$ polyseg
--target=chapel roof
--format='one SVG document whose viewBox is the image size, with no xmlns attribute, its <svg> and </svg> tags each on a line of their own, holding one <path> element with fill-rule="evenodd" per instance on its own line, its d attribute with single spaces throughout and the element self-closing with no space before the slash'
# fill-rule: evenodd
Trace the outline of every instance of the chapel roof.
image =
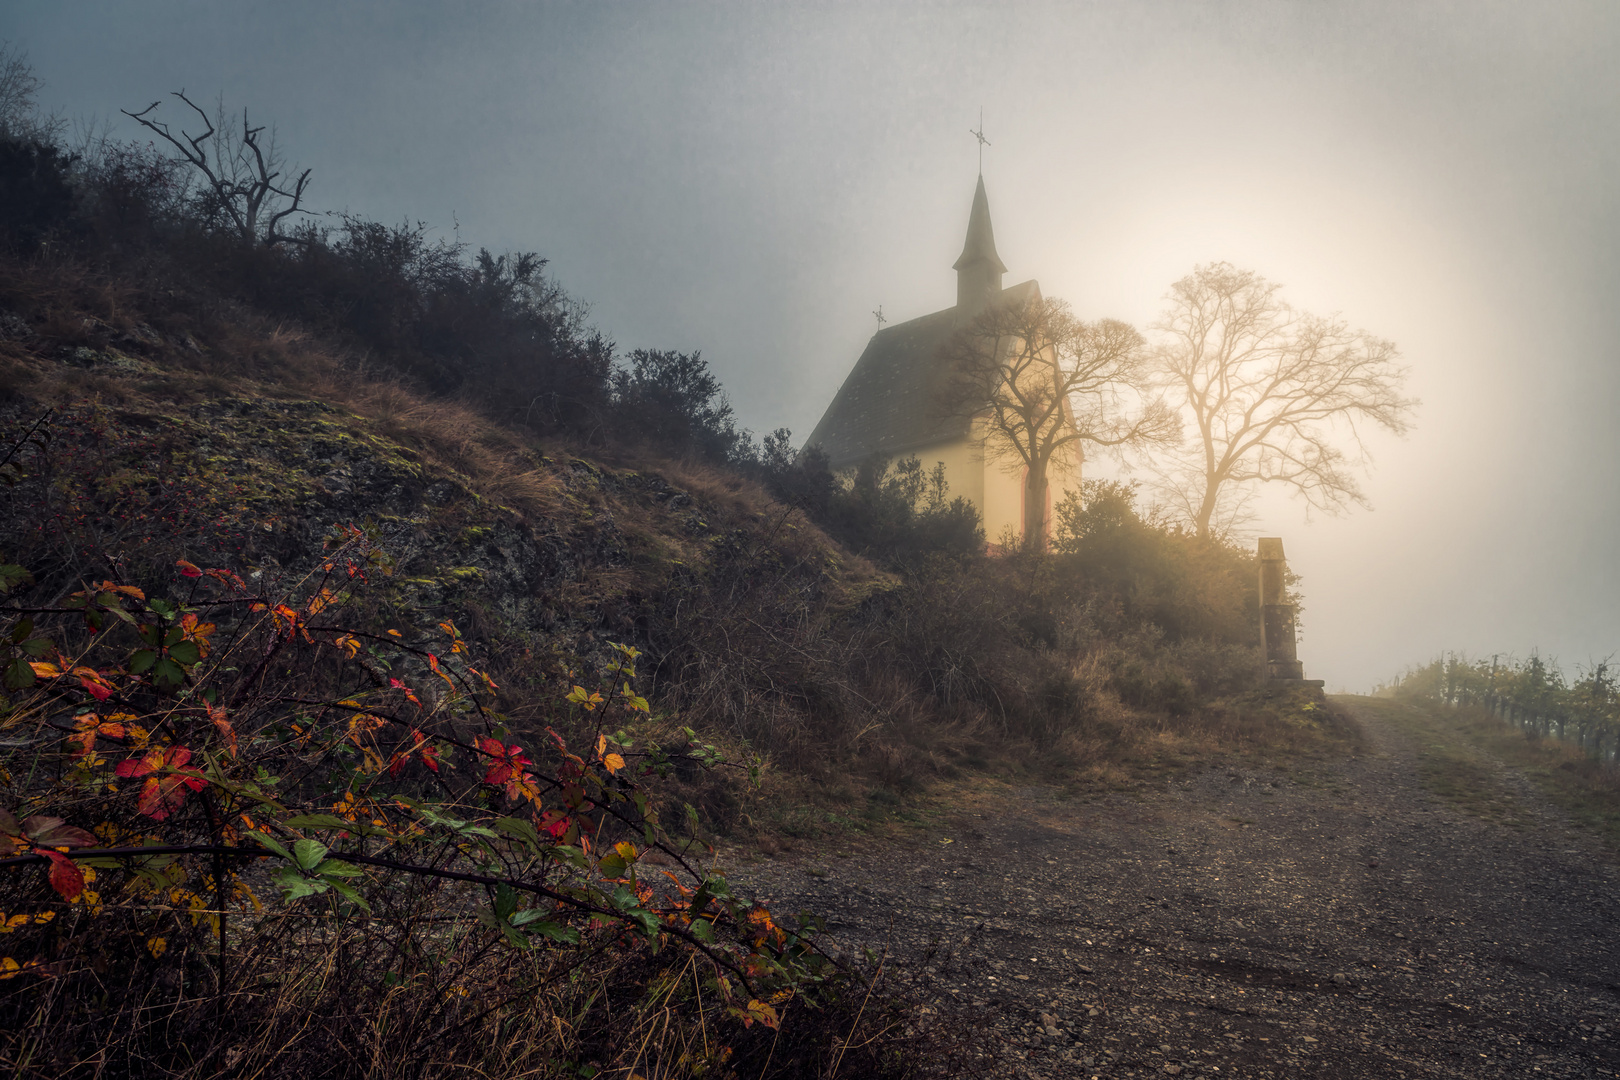
<svg viewBox="0 0 1620 1080">
<path fill-rule="evenodd" d="M 891 458 L 931 445 L 967 436 L 971 421 L 965 416 L 947 414 L 936 396 L 948 377 L 948 361 L 942 354 L 943 347 L 962 321 L 961 309 L 953 307 L 885 328 L 873 336 L 805 445 L 822 447 L 833 470 L 851 468 L 873 454 Z M 1038 282 L 1031 280 L 999 291 L 993 303 L 1023 303 L 1040 296 Z M 973 207 L 976 220 L 983 194 L 982 181 Z M 993 239 L 990 240 L 990 257 L 994 258 Z M 988 238 L 988 210 L 984 226 Z"/>
</svg>

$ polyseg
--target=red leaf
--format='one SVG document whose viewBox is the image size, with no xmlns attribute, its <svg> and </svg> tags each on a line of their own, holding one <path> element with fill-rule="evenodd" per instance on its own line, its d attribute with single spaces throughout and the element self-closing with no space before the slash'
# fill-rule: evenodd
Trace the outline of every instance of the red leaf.
<svg viewBox="0 0 1620 1080">
<path fill-rule="evenodd" d="M 119 763 L 115 768 L 115 775 L 127 778 L 139 777 L 163 766 L 165 762 L 165 751 L 161 748 L 156 746 L 140 757 L 131 757 Z"/>
<path fill-rule="evenodd" d="M 82 873 L 72 860 L 57 852 L 45 850 L 38 853 L 50 860 L 48 871 L 48 881 L 52 888 L 66 900 L 71 901 L 77 899 L 84 889 L 84 881 Z"/>
<path fill-rule="evenodd" d="M 517 744 L 506 748 L 496 739 L 481 736 L 477 741 L 478 748 L 491 757 L 491 763 L 483 782 L 496 786 L 504 786 L 509 797 L 518 798 L 522 793 L 523 787 L 534 779 L 525 769 L 532 764 Z"/>
<path fill-rule="evenodd" d="M 172 773 L 166 776 L 149 778 L 143 787 L 137 807 L 140 812 L 159 822 L 183 805 L 186 795 L 186 789 L 200 790 L 206 782 L 193 774 Z"/>
<path fill-rule="evenodd" d="M 197 578 L 202 576 L 202 571 L 195 565 L 184 559 L 176 560 L 176 565 L 182 575 L 188 578 Z"/>
<path fill-rule="evenodd" d="M 183 747 L 170 747 L 166 749 L 155 748 L 139 759 L 127 759 L 115 768 L 115 774 L 126 777 L 147 776 L 138 799 L 137 808 L 139 812 L 159 821 L 164 820 L 184 803 L 187 789 L 200 791 L 206 784 L 206 780 L 194 771 L 183 768 L 192 756 L 190 750 Z M 167 774 L 159 776 L 147 775 L 161 770 Z"/>
<path fill-rule="evenodd" d="M 79 677 L 82 686 L 99 701 L 105 701 L 112 696 L 114 689 L 100 674 L 89 668 L 80 666 L 73 669 L 73 674 Z"/>
</svg>

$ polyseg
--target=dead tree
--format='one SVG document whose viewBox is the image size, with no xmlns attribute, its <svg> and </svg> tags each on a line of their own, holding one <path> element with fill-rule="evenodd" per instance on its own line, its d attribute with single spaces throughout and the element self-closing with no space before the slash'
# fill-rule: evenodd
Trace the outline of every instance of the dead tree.
<svg viewBox="0 0 1620 1080">
<path fill-rule="evenodd" d="M 1367 503 L 1356 477 L 1365 464 L 1364 428 L 1370 424 L 1398 435 L 1406 433 L 1418 401 L 1401 395 L 1407 372 L 1393 343 L 1351 328 L 1339 318 L 1323 318 L 1296 311 L 1276 295 L 1279 287 L 1255 273 L 1219 263 L 1200 267 L 1172 287 L 1164 317 L 1154 328 L 1164 335 L 1157 356 L 1161 379 L 1199 437 L 1161 464 L 1162 490 L 1201 537 L 1224 533 L 1243 517 L 1243 498 L 1262 482 L 1280 485 L 1302 496 L 1310 507 L 1329 513 Z"/>
<path fill-rule="evenodd" d="M 196 113 L 207 130 L 194 136 L 182 129 L 177 137 L 168 125 L 149 116 L 162 102 L 154 102 L 139 113 L 119 110 L 167 141 L 204 177 L 208 200 L 206 215 L 220 219 L 247 244 L 272 245 L 301 242 L 299 238 L 279 231 L 282 223 L 292 215 L 309 212 L 300 206 L 312 171 L 305 168 L 288 189 L 281 181 L 283 165 L 272 130 L 267 141 L 260 140 L 265 126 L 251 126 L 246 108 L 242 112 L 240 135 L 227 122 L 221 101 L 212 120 L 181 91 L 173 94 Z"/>
</svg>

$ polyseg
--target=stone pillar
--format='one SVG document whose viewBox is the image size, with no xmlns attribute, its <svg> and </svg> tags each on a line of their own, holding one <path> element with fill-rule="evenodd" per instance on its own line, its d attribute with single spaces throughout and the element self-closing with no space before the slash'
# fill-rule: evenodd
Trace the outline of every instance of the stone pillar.
<svg viewBox="0 0 1620 1080">
<path fill-rule="evenodd" d="M 1284 584 L 1286 565 L 1281 538 L 1259 538 L 1258 555 L 1260 570 L 1259 590 L 1262 646 L 1266 662 L 1267 680 L 1303 681 L 1303 667 L 1296 654 L 1295 607 L 1286 602 Z"/>
</svg>

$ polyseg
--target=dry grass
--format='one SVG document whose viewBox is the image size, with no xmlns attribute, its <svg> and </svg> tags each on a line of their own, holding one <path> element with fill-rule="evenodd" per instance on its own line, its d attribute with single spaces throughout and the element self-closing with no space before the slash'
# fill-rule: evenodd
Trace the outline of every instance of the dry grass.
<svg viewBox="0 0 1620 1080">
<path fill-rule="evenodd" d="M 57 405 L 77 402 L 188 404 L 225 397 L 310 398 L 338 406 L 367 421 L 374 432 L 412 449 L 430 464 L 460 474 L 476 494 L 529 515 L 548 516 L 562 508 L 561 482 L 554 467 L 525 436 L 490 421 L 469 404 L 430 398 L 412 391 L 395 375 L 374 368 L 296 328 L 266 318 L 241 305 L 225 301 L 204 312 L 180 309 L 75 262 L 59 260 L 23 264 L 0 258 L 0 308 L 33 313 L 31 340 L 0 342 L 0 396 L 27 394 Z M 54 351 L 80 347 L 132 352 L 158 372 L 154 378 L 78 368 L 58 362 Z M 153 345 L 125 337 L 130 331 L 149 331 L 148 321 L 159 331 Z"/>
</svg>

